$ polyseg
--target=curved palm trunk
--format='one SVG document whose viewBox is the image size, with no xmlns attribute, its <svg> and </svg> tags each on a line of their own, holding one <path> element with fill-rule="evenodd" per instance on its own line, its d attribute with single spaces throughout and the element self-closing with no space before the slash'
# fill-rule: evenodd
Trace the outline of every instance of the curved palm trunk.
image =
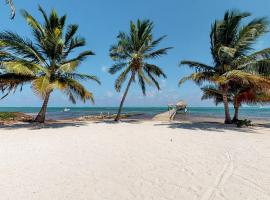
<svg viewBox="0 0 270 200">
<path fill-rule="evenodd" d="M 43 104 L 40 111 L 36 117 L 34 121 L 36 122 L 43 123 L 45 122 L 45 117 L 48 103 L 51 92 L 47 92 L 49 93 L 46 93 Z"/>
<path fill-rule="evenodd" d="M 225 88 L 223 90 L 223 96 L 222 94 L 224 106 L 225 116 L 225 124 L 230 124 L 232 123 L 230 115 L 229 107 L 228 98 L 228 89 L 225 85 Z"/>
<path fill-rule="evenodd" d="M 129 81 L 123 96 L 119 107 L 117 115 L 115 119 L 115 121 L 119 121 L 123 105 L 127 95 L 128 91 L 133 80 L 135 75 L 133 72 Z"/>
</svg>

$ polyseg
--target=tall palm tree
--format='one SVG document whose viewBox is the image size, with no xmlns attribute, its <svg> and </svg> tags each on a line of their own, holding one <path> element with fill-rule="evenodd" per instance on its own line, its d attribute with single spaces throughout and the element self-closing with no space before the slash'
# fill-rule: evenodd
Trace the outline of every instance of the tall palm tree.
<svg viewBox="0 0 270 200">
<path fill-rule="evenodd" d="M 210 33 L 211 45 L 211 52 L 214 65 L 212 66 L 198 62 L 183 60 L 180 64 L 187 65 L 197 71 L 193 73 L 190 76 L 182 78 L 179 82 L 180 85 L 187 80 L 192 80 L 200 85 L 206 82 L 211 82 L 217 84 L 222 93 L 222 101 L 224 105 L 225 117 L 225 123 L 232 123 L 229 110 L 228 94 L 230 82 L 235 80 L 239 81 L 245 78 L 245 81 L 252 81 L 254 77 L 247 69 L 252 65 L 258 65 L 265 55 L 269 55 L 270 50 L 266 49 L 258 52 L 253 52 L 253 46 L 257 39 L 267 32 L 268 21 L 264 18 L 254 19 L 245 25 L 241 25 L 242 21 L 246 18 L 251 15 L 250 13 L 234 11 L 227 11 L 224 16 L 223 20 L 216 20 L 213 25 Z"/>
<path fill-rule="evenodd" d="M 5 78 L 8 82 L 7 87 L 13 88 L 26 81 L 30 81 L 34 92 L 43 98 L 43 105 L 35 120 L 37 122 L 44 123 L 46 111 L 50 95 L 56 89 L 58 89 L 65 93 L 74 104 L 78 98 L 84 101 L 89 100 L 94 101 L 93 96 L 79 81 L 93 80 L 98 83 L 100 83 L 97 77 L 91 75 L 78 73 L 77 69 L 81 63 L 83 61 L 89 56 L 95 54 L 91 51 L 84 51 L 78 54 L 77 56 L 70 58 L 70 54 L 74 55 L 74 50 L 85 45 L 85 39 L 75 36 L 79 26 L 75 24 L 68 25 L 66 31 L 64 31 L 65 27 L 66 15 L 59 17 L 54 9 L 53 9 L 48 17 L 45 12 L 40 6 L 39 9 L 44 19 L 44 24 L 39 23 L 34 17 L 30 15 L 27 11 L 23 10 L 22 13 L 28 24 L 32 29 L 34 40 L 25 39 L 15 33 L 7 31 L 0 33 L 0 40 L 2 51 L 5 52 L 4 56 L 6 60 L 2 62 L 4 73 L 0 75 L 0 79 Z M 17 77 L 25 77 L 25 80 L 15 78 L 16 82 L 10 81 L 10 77 Z"/>
<path fill-rule="evenodd" d="M 155 40 L 153 38 L 153 23 L 148 20 L 138 20 L 136 25 L 132 20 L 130 23 L 130 33 L 120 32 L 118 36 L 117 35 L 118 42 L 110 48 L 110 57 L 116 62 L 109 70 L 110 74 L 114 74 L 120 71 L 122 71 L 118 77 L 115 82 L 115 90 L 120 93 L 121 87 L 129 75 L 129 80 L 121 101 L 117 115 L 114 121 L 119 121 L 120 116 L 123 105 L 129 89 L 132 82 L 138 81 L 144 95 L 146 94 L 146 84 L 154 84 L 159 91 L 160 87 L 157 78 L 161 77 L 166 78 L 165 73 L 157 65 L 148 63 L 148 60 L 154 59 L 166 54 L 171 47 L 158 49 L 155 49 L 159 44 L 165 37 L 165 35 Z"/>
</svg>

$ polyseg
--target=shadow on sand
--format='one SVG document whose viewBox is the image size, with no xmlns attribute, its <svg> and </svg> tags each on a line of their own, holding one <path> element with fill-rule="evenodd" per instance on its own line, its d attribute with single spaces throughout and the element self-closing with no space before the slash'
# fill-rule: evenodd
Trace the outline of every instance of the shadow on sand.
<svg viewBox="0 0 270 200">
<path fill-rule="evenodd" d="M 9 124 L 4 124 L 0 125 L 0 130 L 2 129 L 7 130 L 24 129 L 34 130 L 43 129 L 54 129 L 66 127 L 76 127 L 85 126 L 86 124 L 86 122 L 47 122 L 43 124 L 38 123 L 34 123 L 26 122 L 25 123 Z"/>
<path fill-rule="evenodd" d="M 221 122 L 214 121 L 205 121 L 201 122 L 197 121 L 194 122 L 186 121 L 162 122 L 156 121 L 153 126 L 165 126 L 172 129 L 180 129 L 197 130 L 221 132 L 225 132 L 227 130 L 239 132 L 252 133 L 259 133 L 255 130 L 258 128 L 270 128 L 270 123 L 254 123 L 255 125 L 251 127 L 238 128 L 235 124 L 226 125 Z M 0 131 L 3 130 L 30 129 L 28 130 L 49 129 L 56 129 L 66 127 L 77 127 L 86 126 L 90 121 L 67 121 L 49 121 L 44 124 L 25 122 L 26 123 L 6 124 L 0 124 Z M 121 123 L 140 124 L 146 120 L 136 119 L 125 119 L 120 122 L 116 122 L 113 120 L 105 120 L 91 121 L 91 123 L 102 124 L 117 124 Z"/>
<path fill-rule="evenodd" d="M 144 122 L 146 120 L 136 119 L 124 119 L 120 120 L 119 122 L 117 122 L 113 120 L 105 120 L 93 121 L 93 123 L 100 124 L 104 123 L 107 124 L 116 124 L 125 123 L 136 124 L 140 124 Z"/>
<path fill-rule="evenodd" d="M 270 122 L 268 123 L 258 123 L 257 122 L 256 127 L 266 128 L 270 128 Z"/>
<path fill-rule="evenodd" d="M 105 123 L 106 124 L 114 124 L 125 123 L 138 124 L 143 122 L 142 120 L 138 119 L 123 119 L 125 120 L 121 120 L 121 122 L 116 122 L 113 120 L 107 120 L 87 121 L 72 121 L 68 120 L 54 121 L 47 121 L 47 122 L 43 124 L 32 122 L 25 122 L 9 124 L 0 124 L 0 130 L 7 130 L 26 129 L 32 130 L 45 129 L 56 129 L 66 127 L 77 127 L 86 126 L 89 122 L 99 124 Z"/>
<path fill-rule="evenodd" d="M 250 133 L 257 133 L 256 128 L 270 128 L 270 123 L 260 124 L 255 124 L 254 126 L 248 127 L 239 128 L 234 124 L 232 124 L 226 125 L 220 122 L 168 122 L 166 123 L 158 123 L 154 125 L 157 126 L 167 126 L 168 128 L 177 129 L 199 130 L 207 131 L 224 132 L 228 130 L 231 131 L 241 132 Z"/>
</svg>

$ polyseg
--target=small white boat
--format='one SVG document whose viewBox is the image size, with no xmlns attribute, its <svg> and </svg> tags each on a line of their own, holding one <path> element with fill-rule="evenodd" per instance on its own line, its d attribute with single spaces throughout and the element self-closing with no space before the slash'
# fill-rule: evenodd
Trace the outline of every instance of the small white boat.
<svg viewBox="0 0 270 200">
<path fill-rule="evenodd" d="M 64 108 L 64 112 L 67 112 L 71 110 L 67 108 Z"/>
</svg>

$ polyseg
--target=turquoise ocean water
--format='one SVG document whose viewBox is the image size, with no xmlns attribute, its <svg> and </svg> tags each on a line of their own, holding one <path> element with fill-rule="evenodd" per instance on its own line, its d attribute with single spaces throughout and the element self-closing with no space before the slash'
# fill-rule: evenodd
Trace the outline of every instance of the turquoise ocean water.
<svg viewBox="0 0 270 200">
<path fill-rule="evenodd" d="M 110 113 L 108 114 L 113 114 L 117 112 L 118 107 L 70 107 L 68 112 L 64 112 L 65 107 L 49 107 L 47 111 L 47 119 L 65 119 L 83 116 L 90 115 L 99 115 L 101 112 L 105 114 Z M 257 119 L 270 120 L 270 107 L 242 107 L 240 110 L 240 118 Z M 188 114 L 192 116 L 201 116 L 212 117 L 223 118 L 224 115 L 224 111 L 222 107 L 189 107 L 188 110 Z M 142 113 L 148 116 L 153 116 L 160 113 L 167 111 L 167 107 L 128 107 L 123 110 L 124 113 Z M 0 107 L 0 111 L 21 112 L 32 115 L 36 115 L 40 108 L 36 107 Z M 231 107 L 231 114 L 233 114 L 233 110 Z"/>
</svg>

